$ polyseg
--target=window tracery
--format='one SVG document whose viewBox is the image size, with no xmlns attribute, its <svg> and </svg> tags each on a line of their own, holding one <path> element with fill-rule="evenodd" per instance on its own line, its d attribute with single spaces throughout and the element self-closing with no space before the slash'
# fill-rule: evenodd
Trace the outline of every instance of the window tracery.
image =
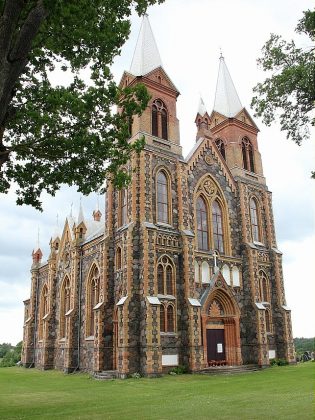
<svg viewBox="0 0 315 420">
<path fill-rule="evenodd" d="M 161 304 L 160 307 L 160 332 L 166 332 L 171 333 L 175 332 L 175 309 L 173 304 L 171 303 L 167 303 L 169 304 Z"/>
<path fill-rule="evenodd" d="M 60 318 L 59 335 L 61 339 L 65 338 L 66 334 L 66 315 L 69 310 L 70 310 L 71 306 L 71 290 L 70 281 L 68 277 L 65 277 L 65 278 L 62 284 L 60 294 Z"/>
<path fill-rule="evenodd" d="M 201 250 L 205 250 L 205 251 L 209 250 L 209 238 L 208 233 L 209 229 L 208 224 L 208 213 L 206 203 L 203 197 L 199 196 L 197 200 L 196 209 L 197 226 L 197 230 L 198 248 Z"/>
<path fill-rule="evenodd" d="M 94 264 L 94 266 L 91 272 L 90 277 L 88 280 L 87 288 L 87 292 L 86 294 L 88 302 L 87 302 L 86 325 L 86 336 L 94 336 L 94 330 L 95 322 L 94 309 L 96 305 L 100 302 L 100 277 L 98 268 Z"/>
<path fill-rule="evenodd" d="M 158 137 L 160 137 L 166 140 L 168 139 L 168 115 L 166 107 L 164 103 L 159 99 L 155 99 L 153 102 L 151 110 L 152 135 Z"/>
<path fill-rule="evenodd" d="M 269 302 L 270 304 L 270 292 L 269 281 L 265 272 L 261 270 L 259 273 L 259 280 L 260 298 L 261 302 Z"/>
<path fill-rule="evenodd" d="M 175 276 L 173 263 L 171 262 L 170 258 L 165 255 L 160 258 L 157 267 L 157 282 L 158 294 L 163 295 L 170 295 L 175 296 Z"/>
<path fill-rule="evenodd" d="M 224 251 L 223 231 L 222 224 L 222 212 L 221 207 L 216 199 L 212 204 L 212 221 L 213 237 L 214 249 L 220 251 L 218 252 L 223 253 Z"/>
<path fill-rule="evenodd" d="M 254 160 L 253 147 L 250 141 L 246 136 L 242 140 L 242 150 L 243 164 L 243 168 L 252 172 L 255 172 Z"/>
</svg>

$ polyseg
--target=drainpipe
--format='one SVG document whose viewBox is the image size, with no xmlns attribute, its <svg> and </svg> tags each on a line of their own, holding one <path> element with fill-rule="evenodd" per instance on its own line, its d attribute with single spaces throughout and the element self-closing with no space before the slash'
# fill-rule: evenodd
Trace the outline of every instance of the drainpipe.
<svg viewBox="0 0 315 420">
<path fill-rule="evenodd" d="M 77 366 L 74 371 L 76 371 L 80 369 L 80 348 L 81 328 L 81 304 L 82 284 L 82 258 L 83 252 L 81 247 L 80 251 L 79 272 L 79 296 L 78 315 L 78 331 L 77 335 L 78 335 L 77 347 L 78 349 Z"/>
</svg>

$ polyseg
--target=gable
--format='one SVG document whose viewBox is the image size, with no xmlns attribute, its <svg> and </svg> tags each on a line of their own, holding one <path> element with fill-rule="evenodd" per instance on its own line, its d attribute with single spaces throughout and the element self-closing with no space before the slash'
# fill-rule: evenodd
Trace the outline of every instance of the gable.
<svg viewBox="0 0 315 420">
<path fill-rule="evenodd" d="M 259 130 L 253 119 L 246 109 L 247 108 L 243 108 L 234 118 L 252 127 L 254 127 L 258 132 Z"/>
<path fill-rule="evenodd" d="M 178 90 L 167 74 L 164 69 L 160 66 L 147 74 L 142 77 L 144 77 L 149 80 L 153 82 L 168 88 L 176 92 L 177 96 L 179 95 L 179 91 Z"/>
</svg>

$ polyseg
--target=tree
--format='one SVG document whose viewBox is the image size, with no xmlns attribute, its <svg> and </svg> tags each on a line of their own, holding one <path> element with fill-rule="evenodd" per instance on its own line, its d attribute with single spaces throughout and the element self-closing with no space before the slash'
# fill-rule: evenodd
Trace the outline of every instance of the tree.
<svg viewBox="0 0 315 420">
<path fill-rule="evenodd" d="M 0 192 L 7 193 L 12 183 L 17 185 L 17 204 L 29 204 L 41 210 L 40 195 L 43 190 L 54 195 L 62 183 L 70 185 L 76 184 L 80 192 L 87 194 L 94 191 L 104 192 L 104 177 L 110 178 L 118 187 L 126 184 L 131 177 L 118 169 L 130 158 L 132 153 L 141 149 L 144 142 L 140 139 L 132 144 L 128 143 L 130 122 L 134 115 L 139 115 L 145 108 L 150 98 L 143 84 L 123 89 L 114 83 L 109 67 L 129 35 L 130 23 L 128 19 L 134 6 L 138 14 L 143 14 L 149 5 L 165 1 L 159 0 L 0 0 Z M 51 76 L 55 69 L 66 75 L 71 74 L 72 80 L 65 86 L 53 85 Z M 119 106 L 120 113 L 112 111 L 115 106 Z"/>
<path fill-rule="evenodd" d="M 310 132 L 310 125 L 314 125 L 315 121 L 312 112 L 314 108 L 315 94 L 315 68 L 314 43 L 312 42 L 310 46 L 304 49 L 296 47 L 294 40 L 287 42 L 279 35 L 271 34 L 270 38 L 265 44 L 262 50 L 263 56 L 257 60 L 260 67 L 265 71 L 273 73 L 263 83 L 259 83 L 254 87 L 254 91 L 257 95 L 253 97 L 251 105 L 255 111 L 255 116 L 262 116 L 265 124 L 269 126 L 279 114 L 281 129 L 287 132 L 287 138 L 293 139 L 299 146 L 303 139 L 309 138 Z M 299 22 L 295 32 L 302 34 L 305 33 L 313 42 L 315 35 L 315 12 L 309 10 L 304 12 L 303 18 Z M 315 178 L 315 172 L 313 172 L 311 177 Z"/>
</svg>

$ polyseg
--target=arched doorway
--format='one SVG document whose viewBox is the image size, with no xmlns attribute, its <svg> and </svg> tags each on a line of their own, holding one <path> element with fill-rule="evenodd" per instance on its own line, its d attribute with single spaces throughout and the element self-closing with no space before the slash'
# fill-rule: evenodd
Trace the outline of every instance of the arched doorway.
<svg viewBox="0 0 315 420">
<path fill-rule="evenodd" d="M 226 290 L 219 288 L 215 288 L 209 295 L 203 307 L 202 317 L 204 352 L 204 358 L 206 366 L 235 365 L 242 365 L 240 339 L 240 332 L 239 323 L 240 313 L 234 298 Z"/>
</svg>

